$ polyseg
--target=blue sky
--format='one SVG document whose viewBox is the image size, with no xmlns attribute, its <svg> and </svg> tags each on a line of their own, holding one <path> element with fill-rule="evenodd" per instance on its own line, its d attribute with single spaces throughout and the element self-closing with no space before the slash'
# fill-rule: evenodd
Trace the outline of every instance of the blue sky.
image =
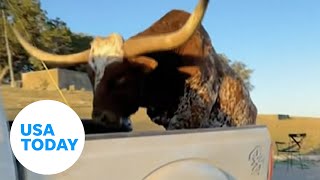
<svg viewBox="0 0 320 180">
<path fill-rule="evenodd" d="M 217 52 L 226 54 L 232 60 L 239 60 L 245 63 L 254 70 L 251 81 L 256 88 L 251 92 L 251 96 L 258 109 L 260 114 L 281 113 L 300 116 L 320 116 L 320 1 L 316 0 L 259 0 L 211 0 L 206 14 L 203 23 L 211 38 Z M 127 38 L 145 29 L 171 9 L 180 9 L 191 12 L 198 0 L 135 0 L 118 1 L 100 0 L 81 1 L 77 0 L 41 0 L 42 8 L 46 10 L 50 18 L 59 17 L 68 24 L 72 31 L 86 33 L 93 35 L 105 36 L 112 32 L 120 33 Z"/>
</svg>

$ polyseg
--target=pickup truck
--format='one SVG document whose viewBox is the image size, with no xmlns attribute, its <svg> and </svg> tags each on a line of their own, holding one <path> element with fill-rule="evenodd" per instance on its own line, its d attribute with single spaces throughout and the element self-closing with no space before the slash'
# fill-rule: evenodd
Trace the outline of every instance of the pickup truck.
<svg viewBox="0 0 320 180">
<path fill-rule="evenodd" d="M 172 179 L 176 180 L 180 179 L 191 180 L 198 179 L 232 180 L 236 179 L 245 180 L 268 180 L 272 178 L 272 159 L 271 140 L 267 127 L 263 126 L 249 126 L 237 128 L 225 128 L 186 130 L 181 130 L 158 132 L 137 132 L 105 133 L 97 128 L 93 128 L 87 121 L 83 123 L 85 128 L 86 136 L 85 146 L 79 159 L 72 167 L 61 173 L 53 175 L 40 175 L 32 172 L 22 166 L 15 158 L 12 152 L 9 139 L 10 123 L 6 118 L 2 103 L 0 103 L 0 180 L 60 180 L 64 179 L 71 180 L 103 179 L 118 180 L 151 180 Z"/>
</svg>

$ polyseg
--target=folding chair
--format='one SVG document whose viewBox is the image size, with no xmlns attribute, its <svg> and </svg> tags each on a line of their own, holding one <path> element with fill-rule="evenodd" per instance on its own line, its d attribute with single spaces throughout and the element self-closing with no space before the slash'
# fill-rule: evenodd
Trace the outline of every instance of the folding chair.
<svg viewBox="0 0 320 180">
<path fill-rule="evenodd" d="M 290 139 L 290 143 L 293 147 L 294 152 L 292 152 L 293 157 L 297 157 L 299 161 L 300 165 L 303 170 L 304 166 L 304 165 L 302 161 L 301 154 L 300 149 L 301 151 L 303 141 L 307 135 L 305 134 L 307 133 L 296 133 L 298 134 L 294 133 L 295 134 L 291 133 L 293 134 L 288 134 L 288 135 Z"/>
<path fill-rule="evenodd" d="M 293 165 L 293 161 L 294 159 L 298 159 L 298 163 L 299 162 L 302 169 L 304 168 L 304 164 L 302 162 L 301 153 L 300 151 L 302 147 L 302 143 L 305 137 L 306 137 L 306 133 L 295 134 L 291 133 L 292 134 L 288 134 L 289 138 L 289 143 L 277 141 L 275 142 L 277 150 L 277 155 L 279 155 L 283 154 L 289 161 L 289 162 L 287 165 L 287 169 L 289 168 L 289 164 L 291 168 Z"/>
</svg>

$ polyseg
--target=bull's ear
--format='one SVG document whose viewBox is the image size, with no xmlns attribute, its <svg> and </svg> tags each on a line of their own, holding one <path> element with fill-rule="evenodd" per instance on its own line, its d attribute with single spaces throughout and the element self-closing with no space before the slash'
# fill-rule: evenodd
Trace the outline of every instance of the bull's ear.
<svg viewBox="0 0 320 180">
<path fill-rule="evenodd" d="M 184 66 L 178 67 L 178 71 L 189 76 L 193 76 L 197 74 L 198 73 L 200 73 L 200 67 L 198 66 L 193 65 L 191 66 Z"/>
<path fill-rule="evenodd" d="M 158 66 L 158 62 L 154 59 L 146 56 L 140 56 L 138 57 L 130 58 L 130 62 L 140 66 L 142 67 L 145 73 L 148 73 L 152 71 Z"/>
</svg>

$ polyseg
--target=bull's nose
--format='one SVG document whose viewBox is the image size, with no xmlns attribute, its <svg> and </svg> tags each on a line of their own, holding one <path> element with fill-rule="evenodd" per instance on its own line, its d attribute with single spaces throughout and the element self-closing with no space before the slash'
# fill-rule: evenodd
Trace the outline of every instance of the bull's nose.
<svg viewBox="0 0 320 180">
<path fill-rule="evenodd" d="M 99 111 L 92 111 L 92 112 L 91 116 L 93 120 L 97 120 L 99 116 L 100 117 L 101 116 L 101 112 Z"/>
<path fill-rule="evenodd" d="M 126 117 L 127 118 L 121 118 L 122 129 L 126 131 L 132 131 L 132 124 L 130 119 Z"/>
<path fill-rule="evenodd" d="M 92 119 L 99 124 L 103 125 L 109 132 L 121 132 L 126 131 L 124 132 L 132 131 L 132 126 L 131 121 L 129 118 L 123 117 L 120 118 L 114 115 L 113 113 L 106 111 L 100 112 L 102 111 L 93 111 L 92 114 Z"/>
<path fill-rule="evenodd" d="M 121 123 L 120 119 L 118 118 L 112 113 L 108 111 L 94 111 L 92 115 L 93 120 L 98 121 L 113 128 L 120 127 Z"/>
</svg>

